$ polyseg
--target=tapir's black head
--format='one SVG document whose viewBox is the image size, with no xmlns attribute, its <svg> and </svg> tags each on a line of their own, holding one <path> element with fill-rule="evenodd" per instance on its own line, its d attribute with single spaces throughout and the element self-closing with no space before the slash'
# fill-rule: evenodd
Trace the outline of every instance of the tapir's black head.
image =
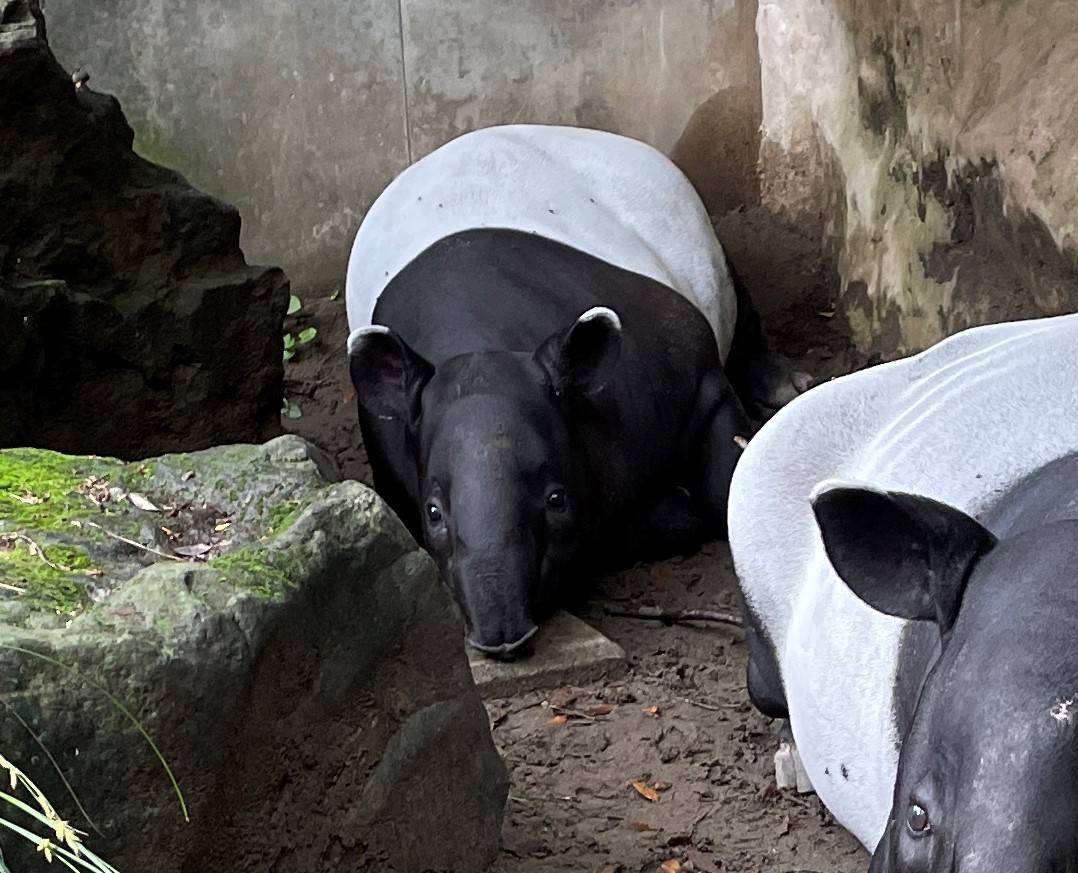
<svg viewBox="0 0 1078 873">
<path fill-rule="evenodd" d="M 497 352 L 470 354 L 450 359 L 435 369 L 392 332 L 374 327 L 352 342 L 352 369 L 361 401 L 371 414 L 404 419 L 408 427 L 420 473 L 420 508 L 424 541 L 463 610 L 469 642 L 486 653 L 501 657 L 520 650 L 535 633 L 538 621 L 555 608 L 558 593 L 570 572 L 589 504 L 586 476 L 575 465 L 569 422 L 575 405 L 600 392 L 614 373 L 620 351 L 620 322 L 612 310 L 594 309 L 548 339 L 535 353 Z"/>
<path fill-rule="evenodd" d="M 999 541 L 976 521 L 951 506 L 913 495 L 842 486 L 823 488 L 813 502 L 829 559 L 842 579 L 867 605 L 892 616 L 934 623 L 939 633 L 940 653 L 923 684 L 911 726 L 901 748 L 893 805 L 886 830 L 875 852 L 869 873 L 1075 873 L 1078 863 L 1078 521 L 1056 521 Z"/>
</svg>

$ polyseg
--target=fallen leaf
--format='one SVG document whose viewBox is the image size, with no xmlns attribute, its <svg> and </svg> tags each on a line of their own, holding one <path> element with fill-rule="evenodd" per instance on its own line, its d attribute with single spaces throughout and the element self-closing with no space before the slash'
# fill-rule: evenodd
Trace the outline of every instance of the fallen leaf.
<svg viewBox="0 0 1078 873">
<path fill-rule="evenodd" d="M 660 711 L 658 707 L 654 705 L 650 705 L 652 706 L 643 707 L 642 712 L 655 718 L 658 718 L 660 714 Z"/>
<path fill-rule="evenodd" d="M 558 714 L 549 719 L 548 724 L 555 725 L 562 725 L 566 723 L 569 719 L 568 715 L 562 714 Z"/>
<path fill-rule="evenodd" d="M 143 495 L 136 492 L 129 492 L 127 495 L 127 500 L 140 510 L 152 512 L 156 512 L 160 511 L 159 507 Z"/>
<path fill-rule="evenodd" d="M 317 335 L 317 328 L 313 327 L 307 327 L 299 332 L 297 340 L 298 344 L 306 344 L 312 341 Z"/>
<path fill-rule="evenodd" d="M 214 532 L 222 532 L 226 530 L 231 526 L 231 522 L 227 520 L 224 520 L 217 523 L 214 528 Z"/>
<path fill-rule="evenodd" d="M 642 781 L 636 781 L 630 785 L 639 795 L 652 802 L 658 802 L 660 798 L 658 792 Z"/>
<path fill-rule="evenodd" d="M 185 472 L 181 477 L 182 481 L 188 481 L 195 476 L 195 471 L 191 470 Z"/>
<path fill-rule="evenodd" d="M 608 704 L 599 704 L 587 710 L 588 714 L 595 717 L 608 715 L 615 710 L 615 706 Z"/>
<path fill-rule="evenodd" d="M 195 544 L 197 545 L 173 547 L 173 552 L 179 556 L 186 557 L 197 558 L 203 556 L 211 550 L 211 546 L 207 544 Z"/>
<path fill-rule="evenodd" d="M 640 832 L 647 832 L 656 831 L 659 829 L 647 823 L 642 821 L 630 821 L 629 826 L 634 830 Z"/>
<path fill-rule="evenodd" d="M 296 295 L 292 294 L 290 297 L 288 309 L 285 315 L 292 315 L 299 311 L 302 307 L 301 299 Z"/>
<path fill-rule="evenodd" d="M 597 869 L 596 873 L 617 873 L 622 868 L 618 865 L 607 864 Z"/>
<path fill-rule="evenodd" d="M 341 285 L 337 285 L 332 293 L 329 298 L 329 300 L 333 301 L 337 300 L 340 296 L 341 292 Z"/>
<path fill-rule="evenodd" d="M 350 387 L 345 390 L 345 391 L 342 397 L 342 402 L 346 404 L 350 404 L 355 400 L 356 394 L 354 388 Z"/>
<path fill-rule="evenodd" d="M 47 498 L 35 495 L 28 491 L 25 491 L 22 495 L 9 492 L 11 497 L 22 503 L 32 505 L 37 505 L 45 502 Z"/>
<path fill-rule="evenodd" d="M 672 858 L 662 863 L 660 867 L 663 873 L 678 873 L 682 867 L 680 861 L 675 858 Z"/>
</svg>

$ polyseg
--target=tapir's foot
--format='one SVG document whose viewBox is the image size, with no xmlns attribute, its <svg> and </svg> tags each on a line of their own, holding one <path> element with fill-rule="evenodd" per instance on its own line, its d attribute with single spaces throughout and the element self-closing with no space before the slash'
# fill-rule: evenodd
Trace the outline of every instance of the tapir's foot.
<svg viewBox="0 0 1078 873">
<path fill-rule="evenodd" d="M 814 380 L 809 374 L 796 370 L 791 361 L 784 356 L 774 352 L 766 352 L 753 357 L 749 366 L 744 391 L 743 403 L 749 415 L 760 422 L 766 421 L 780 409 L 812 386 Z"/>
<path fill-rule="evenodd" d="M 633 555 L 639 560 L 661 560 L 676 555 L 688 555 L 698 550 L 707 533 L 704 521 L 689 492 L 683 488 L 676 488 L 668 497 L 653 507 L 634 529 L 632 543 Z"/>
<path fill-rule="evenodd" d="M 774 757 L 775 776 L 777 787 L 781 790 L 795 790 L 800 794 L 812 793 L 814 789 L 801 761 L 797 748 L 792 739 L 792 734 L 789 740 L 783 739 Z M 788 721 L 785 726 L 788 732 Z"/>
</svg>

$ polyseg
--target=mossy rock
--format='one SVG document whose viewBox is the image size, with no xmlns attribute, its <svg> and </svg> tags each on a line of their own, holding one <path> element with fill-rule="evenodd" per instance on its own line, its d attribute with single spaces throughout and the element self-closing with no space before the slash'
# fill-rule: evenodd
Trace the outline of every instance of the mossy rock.
<svg viewBox="0 0 1078 873">
<path fill-rule="evenodd" d="M 0 718 L 0 752 L 25 768 L 76 827 L 91 833 L 87 843 L 121 869 L 182 873 L 195 869 L 262 869 L 374 871 L 476 870 L 495 856 L 508 781 L 464 656 L 461 620 L 431 561 L 374 492 L 357 482 L 338 482 L 315 448 L 288 435 L 261 446 L 231 446 L 133 463 L 20 449 L 0 451 L 0 619 L 0 692 L 19 718 Z M 161 763 L 114 701 L 122 702 L 155 740 L 179 782 L 191 819 L 187 824 Z M 12 869 L 36 869 L 32 850 L 4 841 L 4 854 Z M 89 818 L 81 818 L 64 782 L 72 786 Z M 209 546 L 207 554 L 191 557 L 192 546 Z"/>
</svg>

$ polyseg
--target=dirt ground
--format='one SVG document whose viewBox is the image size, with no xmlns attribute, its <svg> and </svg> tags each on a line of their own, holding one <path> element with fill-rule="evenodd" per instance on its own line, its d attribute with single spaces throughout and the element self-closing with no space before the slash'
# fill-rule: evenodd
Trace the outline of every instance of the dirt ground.
<svg viewBox="0 0 1078 873">
<path fill-rule="evenodd" d="M 557 871 L 745 871 L 862 873 L 869 858 L 852 837 L 836 824 L 814 796 L 777 791 L 772 773 L 776 726 L 753 710 L 744 689 L 745 648 L 739 628 L 713 624 L 675 625 L 606 616 L 604 605 L 718 609 L 736 613 L 736 589 L 728 547 L 715 542 L 693 556 L 640 566 L 601 580 L 579 614 L 625 648 L 631 667 L 622 680 L 488 701 L 494 738 L 513 775 L 503 834 L 503 851 L 493 873 L 553 873 Z M 765 214 L 749 211 L 719 223 L 723 243 L 757 302 L 774 344 L 821 380 L 865 364 L 849 347 L 833 313 L 833 283 L 813 244 L 794 228 L 775 229 Z M 343 353 L 347 331 L 343 296 L 330 289 L 303 294 L 303 306 L 290 327 L 317 326 L 319 335 L 287 365 L 286 395 L 300 408 L 301 417 L 285 420 L 286 427 L 334 454 L 345 475 L 369 482 Z M 770 242 L 766 256 L 752 257 L 764 234 Z"/>
</svg>

